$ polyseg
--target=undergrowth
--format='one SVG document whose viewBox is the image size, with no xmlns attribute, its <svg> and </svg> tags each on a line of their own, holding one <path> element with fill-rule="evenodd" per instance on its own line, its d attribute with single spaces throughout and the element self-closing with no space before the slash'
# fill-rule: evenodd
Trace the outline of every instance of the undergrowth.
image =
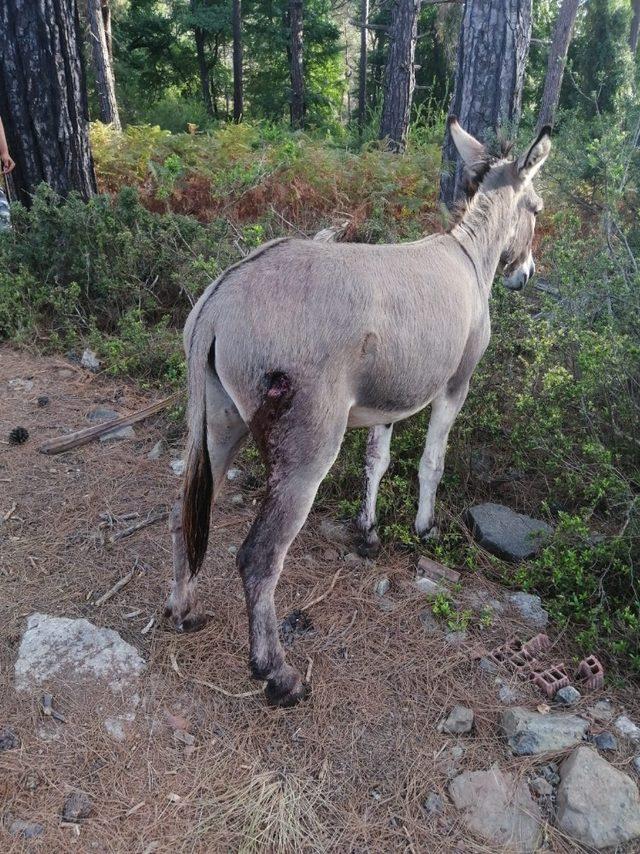
<svg viewBox="0 0 640 854">
<path fill-rule="evenodd" d="M 546 290 L 509 294 L 497 282 L 492 296 L 492 342 L 472 381 L 470 396 L 452 431 L 438 505 L 442 535 L 431 551 L 441 561 L 473 569 L 480 557 L 463 524 L 464 510 L 474 501 L 493 500 L 549 520 L 557 533 L 538 558 L 515 567 L 482 556 L 487 568 L 508 583 L 539 592 L 558 623 L 570 625 L 579 647 L 588 652 L 597 650 L 640 673 L 640 596 L 637 588 L 640 382 L 638 164 L 630 139 L 636 118 L 630 114 L 622 127 L 595 123 L 588 127 L 567 116 L 541 188 L 548 206 L 538 225 L 537 261 Z M 358 151 L 346 142 L 247 123 L 226 126 L 205 135 L 171 134 L 154 127 L 128 127 L 122 135 L 95 124 L 91 135 L 102 194 L 85 205 L 73 197 L 61 205 L 45 187 L 38 192 L 31 210 L 13 207 L 14 231 L 0 237 L 0 336 L 47 350 L 79 349 L 89 341 L 111 373 L 133 376 L 142 381 L 181 386 L 185 378 L 179 331 L 192 303 L 211 278 L 265 240 L 285 234 L 311 234 L 325 226 L 349 220 L 346 239 L 370 242 L 410 240 L 438 227 L 439 140 L 431 133 L 415 134 L 409 152 L 401 158 L 385 153 L 372 141 Z M 393 462 L 380 490 L 379 514 L 383 539 L 418 549 L 411 527 L 417 501 L 416 466 L 424 442 L 428 413 L 423 413 L 396 427 L 392 448 Z M 320 501 L 350 517 L 358 506 L 365 432 L 353 431 L 320 495 Z"/>
</svg>

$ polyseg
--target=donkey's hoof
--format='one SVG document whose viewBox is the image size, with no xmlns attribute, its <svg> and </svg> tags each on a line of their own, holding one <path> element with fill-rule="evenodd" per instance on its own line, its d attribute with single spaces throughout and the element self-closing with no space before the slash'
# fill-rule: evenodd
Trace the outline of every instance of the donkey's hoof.
<svg viewBox="0 0 640 854">
<path fill-rule="evenodd" d="M 378 555 L 380 551 L 381 545 L 379 540 L 376 535 L 375 539 L 371 538 L 364 538 L 358 541 L 356 545 L 356 551 L 359 556 L 368 559 L 375 559 Z"/>
<path fill-rule="evenodd" d="M 439 539 L 440 533 L 438 526 L 434 524 L 423 531 L 416 530 L 417 535 L 423 543 Z"/>
<path fill-rule="evenodd" d="M 167 604 L 164 611 L 165 618 L 171 621 L 176 632 L 179 633 L 190 633 L 198 631 L 206 625 L 207 619 L 204 615 L 196 613 L 190 610 L 183 611 L 179 613 L 175 613 L 171 604 Z"/>
<path fill-rule="evenodd" d="M 297 704 L 308 696 L 309 690 L 297 673 L 292 673 L 282 680 L 268 680 L 265 689 L 265 696 L 267 701 L 270 706 L 279 706 L 285 708 L 291 707 Z"/>
</svg>

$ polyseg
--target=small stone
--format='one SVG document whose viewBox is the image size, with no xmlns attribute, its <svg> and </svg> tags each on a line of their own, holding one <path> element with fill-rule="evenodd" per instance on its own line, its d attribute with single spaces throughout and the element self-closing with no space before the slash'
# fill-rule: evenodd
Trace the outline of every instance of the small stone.
<svg viewBox="0 0 640 854">
<path fill-rule="evenodd" d="M 547 611 L 543 609 L 540 597 L 524 592 L 518 592 L 510 595 L 509 600 L 511 604 L 519 613 L 524 622 L 533 627 L 539 629 L 546 627 L 548 620 L 548 615 Z"/>
<path fill-rule="evenodd" d="M 95 352 L 88 348 L 86 348 L 83 353 L 80 362 L 82 366 L 93 372 L 99 371 L 100 363 Z"/>
<path fill-rule="evenodd" d="M 636 772 L 640 775 L 640 755 L 635 757 L 632 761 L 632 763 Z"/>
<path fill-rule="evenodd" d="M 423 808 L 428 815 L 438 815 L 444 813 L 444 800 L 437 792 L 431 792 L 430 793 L 423 803 Z"/>
<path fill-rule="evenodd" d="M 227 472 L 227 478 L 229 481 L 233 481 L 237 480 L 241 478 L 243 474 L 242 470 L 238 468 L 230 468 Z"/>
<path fill-rule="evenodd" d="M 147 454 L 147 458 L 152 461 L 158 460 L 162 455 L 164 447 L 164 443 L 163 440 L 159 440 Z"/>
<path fill-rule="evenodd" d="M 93 423 L 99 423 L 113 420 L 120 417 L 120 414 L 116 411 L 107 407 L 102 406 L 98 406 L 87 414 L 87 420 Z"/>
<path fill-rule="evenodd" d="M 576 715 L 564 714 L 542 714 L 519 707 L 504 710 L 501 719 L 501 724 L 503 731 L 514 754 L 519 755 L 530 755 L 563 750 L 581 742 L 588 728 L 588 722 Z"/>
<path fill-rule="evenodd" d="M 337 550 L 333 549 L 325 549 L 323 552 L 323 560 L 329 563 L 333 563 L 339 560 L 340 555 Z"/>
<path fill-rule="evenodd" d="M 435 596 L 443 589 L 440 583 L 434 581 L 426 577 L 419 577 L 414 582 L 415 586 L 420 592 L 430 596 Z"/>
<path fill-rule="evenodd" d="M 346 526 L 329 519 L 323 519 L 318 528 L 320 536 L 330 541 L 342 545 L 349 543 L 350 539 L 350 535 Z"/>
<path fill-rule="evenodd" d="M 44 827 L 41 823 L 24 821 L 20 819 L 14 819 L 9 824 L 8 828 L 11 835 L 18 836 L 28 839 L 39 837 L 44 833 Z"/>
<path fill-rule="evenodd" d="M 396 606 L 391 600 L 385 597 L 376 597 L 376 603 L 378 608 L 385 613 L 390 613 L 394 611 Z"/>
<path fill-rule="evenodd" d="M 493 661 L 486 657 L 482 657 L 479 662 L 480 668 L 486 673 L 493 675 L 497 673 L 499 669 L 497 664 Z"/>
<path fill-rule="evenodd" d="M 442 630 L 438 622 L 430 611 L 425 610 L 419 613 L 419 619 L 422 626 L 427 635 L 434 636 L 442 634 Z"/>
<path fill-rule="evenodd" d="M 31 379 L 15 378 L 7 382 L 10 388 L 22 391 L 31 391 L 33 387 L 33 382 Z"/>
<path fill-rule="evenodd" d="M 618 846 L 640 837 L 640 796 L 635 782 L 627 775 L 615 768 L 588 746 L 580 746 L 563 762 L 560 770 L 561 781 L 557 794 L 557 826 L 567 835 L 588 847 L 600 850 L 608 847 Z"/>
<path fill-rule="evenodd" d="M 589 707 L 588 711 L 594 720 L 600 722 L 605 722 L 611 720 L 613 716 L 613 706 L 609 700 L 600 700 L 593 706 Z"/>
<path fill-rule="evenodd" d="M 457 704 L 452 710 L 443 725 L 443 731 L 450 734 L 462 734 L 470 732 L 473 726 L 474 718 L 474 713 L 472 709 Z"/>
<path fill-rule="evenodd" d="M 14 730 L 10 727 L 5 727 L 0 730 L 0 752 L 16 749 L 20 747 L 20 740 Z"/>
<path fill-rule="evenodd" d="M 123 426 L 110 431 L 100 436 L 100 442 L 104 443 L 107 442 L 135 438 L 135 431 L 132 425 L 126 425 L 128 426 Z"/>
<path fill-rule="evenodd" d="M 570 685 L 557 691 L 553 698 L 555 703 L 556 702 L 566 706 L 573 706 L 581 699 L 581 695 L 579 691 Z"/>
<path fill-rule="evenodd" d="M 49 397 L 46 395 L 40 395 L 37 399 L 37 403 L 38 407 L 42 408 L 46 407 L 49 403 Z"/>
<path fill-rule="evenodd" d="M 542 776 L 553 786 L 557 786 L 560 782 L 559 767 L 555 762 L 550 762 L 541 769 Z"/>
<path fill-rule="evenodd" d="M 91 800 L 85 792 L 79 791 L 75 791 L 66 797 L 62 811 L 62 820 L 70 822 L 76 822 L 80 820 L 88 818 L 93 812 L 93 805 Z"/>
<path fill-rule="evenodd" d="M 600 751 L 616 751 L 618 748 L 618 742 L 611 732 L 603 731 L 594 737 L 593 742 Z"/>
<path fill-rule="evenodd" d="M 234 545 L 230 545 L 227 549 L 227 552 L 231 555 L 235 557 L 236 556 L 238 551 L 238 547 Z"/>
<path fill-rule="evenodd" d="M 184 460 L 180 459 L 176 459 L 178 460 L 173 460 L 170 464 L 172 470 L 176 476 L 182 476 L 184 473 L 186 465 Z"/>
<path fill-rule="evenodd" d="M 500 702 L 506 705 L 510 705 L 516 703 L 519 699 L 518 695 L 506 684 L 502 684 L 498 692 L 498 698 Z"/>
<path fill-rule="evenodd" d="M 351 552 L 346 554 L 344 558 L 345 563 L 355 566 L 363 564 L 363 558 L 355 552 Z"/>
<path fill-rule="evenodd" d="M 466 631 L 449 631 L 445 636 L 445 644 L 451 647 L 458 648 L 466 641 L 467 635 Z"/>
<path fill-rule="evenodd" d="M 546 539 L 553 533 L 553 529 L 544 522 L 516 512 L 505 506 L 489 502 L 471 507 L 467 514 L 468 523 L 477 541 L 490 552 L 505 560 L 516 562 L 532 557 L 539 551 Z"/>
<path fill-rule="evenodd" d="M 635 742 L 640 742 L 640 729 L 629 717 L 622 715 L 616 719 L 614 726 L 623 737 Z"/>
<path fill-rule="evenodd" d="M 240 494 L 234 494 L 231 499 L 231 504 L 234 506 L 242 506 L 244 503 L 244 499 L 242 495 Z"/>
<path fill-rule="evenodd" d="M 553 786 L 542 776 L 533 779 L 530 784 L 530 788 L 540 797 L 549 797 L 553 792 Z"/>
<path fill-rule="evenodd" d="M 390 588 L 390 581 L 388 577 L 384 576 L 376 581 L 374 587 L 374 593 L 378 596 L 383 596 L 387 593 Z"/>
</svg>

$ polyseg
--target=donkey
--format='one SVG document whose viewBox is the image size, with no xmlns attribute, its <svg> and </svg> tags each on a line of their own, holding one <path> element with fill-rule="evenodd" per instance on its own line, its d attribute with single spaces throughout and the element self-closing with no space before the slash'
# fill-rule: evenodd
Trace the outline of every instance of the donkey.
<svg viewBox="0 0 640 854">
<path fill-rule="evenodd" d="M 251 671 L 264 682 L 268 703 L 290 707 L 306 695 L 301 673 L 287 663 L 279 637 L 273 596 L 288 549 L 306 520 L 320 484 L 337 457 L 347 428 L 370 426 L 366 458 L 366 490 L 357 523 L 365 551 L 374 552 L 378 544 L 375 510 L 379 483 L 387 467 L 393 425 L 431 404 L 432 412 L 419 472 L 420 497 L 414 528 L 421 537 L 433 536 L 435 493 L 442 474 L 448 433 L 466 397 L 470 378 L 490 339 L 489 294 L 498 266 L 502 265 L 506 287 L 519 291 L 535 271 L 532 248 L 536 216 L 543 206 L 531 183 L 550 152 L 550 128 L 545 127 L 521 157 L 513 160 L 494 157 L 452 117 L 449 122 L 454 141 L 476 190 L 457 224 L 448 232 L 401 245 L 338 244 L 286 238 L 270 242 L 231 267 L 207 288 L 189 315 L 184 332 L 189 388 L 187 465 L 181 494 L 170 515 L 175 575 L 166 611 L 178 631 L 195 630 L 204 622 L 197 609 L 196 580 L 208 543 L 211 503 L 223 486 L 227 469 L 244 440 L 252 433 L 268 467 L 267 491 L 247 537 L 237 555 L 249 619 Z"/>
</svg>

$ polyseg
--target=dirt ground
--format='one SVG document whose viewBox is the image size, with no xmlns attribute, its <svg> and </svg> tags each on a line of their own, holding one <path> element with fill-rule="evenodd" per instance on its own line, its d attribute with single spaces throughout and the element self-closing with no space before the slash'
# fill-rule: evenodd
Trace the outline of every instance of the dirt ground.
<svg viewBox="0 0 640 854">
<path fill-rule="evenodd" d="M 200 633 L 178 637 L 161 617 L 171 575 L 170 539 L 164 521 L 109 545 L 109 536 L 153 512 L 170 508 L 178 482 L 169 465 L 182 452 L 179 431 L 164 415 L 135 426 L 135 439 L 89 445 L 58 456 L 44 456 L 36 450 L 42 439 L 87 426 L 86 414 L 100 404 L 127 414 L 158 398 L 134 386 L 90 373 L 59 358 L 40 358 L 0 346 L 0 439 L 18 424 L 30 430 L 25 445 L 0 444 L 0 724 L 14 727 L 22 747 L 0 753 L 0 849 L 4 851 L 170 852 L 183 851 L 490 852 L 468 835 L 446 797 L 449 748 L 465 747 L 459 770 L 487 769 L 493 762 L 521 776 L 552 758 L 513 758 L 496 731 L 500 710 L 494 678 L 482 672 L 473 657 L 517 632 L 525 639 L 533 633 L 505 617 L 482 631 L 476 620 L 461 648 L 446 646 L 443 632 L 428 634 L 418 618 L 428 603 L 412 584 L 417 556 L 389 549 L 374 563 L 351 564 L 319 532 L 320 516 L 312 515 L 290 552 L 277 594 L 279 619 L 327 590 L 338 568 L 342 571 L 330 595 L 308 610 L 312 628 L 295 636 L 288 658 L 311 677 L 312 694 L 305 703 L 289 711 L 268 709 L 260 693 L 234 698 L 192 680 L 205 680 L 234 695 L 257 690 L 248 675 L 246 613 L 232 553 L 248 530 L 261 489 L 243 484 L 241 506 L 232 497 L 240 491 L 234 482 L 214 512 L 211 545 L 201 580 L 202 600 L 211 620 Z M 13 691 L 13 667 L 26 616 L 35 611 L 86 619 L 116 630 L 149 661 L 142 685 L 143 700 L 132 732 L 124 743 L 113 742 L 93 712 L 89 693 L 81 714 L 73 704 L 73 676 L 57 685 L 53 703 L 67 716 L 64 724 L 41 717 L 40 698 Z M 456 702 L 474 707 L 476 724 L 473 734 L 459 737 L 438 734 L 437 724 Z M 75 787 L 87 792 L 95 804 L 94 814 L 77 827 L 60 824 L 63 797 Z M 7 833 L 7 815 L 44 824 L 45 834 L 27 842 Z M 463 596 L 497 593 L 480 571 L 463 573 Z M 92 603 L 135 566 L 134 580 L 100 608 Z M 169 714 L 183 719 L 196 741 L 189 750 L 174 735 Z M 633 713 L 632 698 L 608 685 L 605 693 L 584 698 L 585 705 L 607 695 Z M 555 852 L 579 850 L 549 826 L 546 846 Z M 444 795 L 445 810 L 430 816 L 422 804 L 432 791 Z M 534 709 L 542 700 L 528 685 L 517 686 L 525 704 Z M 383 607 L 373 588 L 383 574 L 392 582 Z M 152 461 L 146 455 L 160 438 L 169 441 L 160 459 Z M 628 771 L 629 757 L 621 753 L 614 762 Z M 551 632 L 561 660 L 565 643 Z M 154 614 L 157 622 L 147 634 L 140 633 Z M 50 397 L 47 406 L 36 405 L 40 394 Z M 10 380 L 32 380 L 31 389 Z"/>
</svg>

